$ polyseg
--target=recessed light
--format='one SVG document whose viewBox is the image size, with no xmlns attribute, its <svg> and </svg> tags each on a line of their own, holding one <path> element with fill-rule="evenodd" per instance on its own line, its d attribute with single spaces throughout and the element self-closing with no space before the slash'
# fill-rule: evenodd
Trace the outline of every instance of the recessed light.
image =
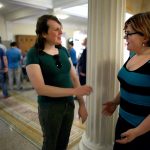
<svg viewBox="0 0 150 150">
<path fill-rule="evenodd" d="M 0 8 L 4 7 L 3 6 L 2 2 L 1 4 L 0 2 Z"/>
<path fill-rule="evenodd" d="M 58 18 L 63 20 L 68 18 L 69 16 L 65 14 L 56 14 L 56 15 Z"/>
</svg>

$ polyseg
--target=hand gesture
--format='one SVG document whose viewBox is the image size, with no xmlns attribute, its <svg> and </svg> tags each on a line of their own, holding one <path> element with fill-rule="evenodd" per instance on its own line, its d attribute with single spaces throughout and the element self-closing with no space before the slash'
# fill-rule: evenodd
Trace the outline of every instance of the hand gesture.
<svg viewBox="0 0 150 150">
<path fill-rule="evenodd" d="M 107 116 L 111 116 L 114 112 L 116 110 L 117 106 L 113 101 L 108 101 L 104 103 L 103 104 L 103 108 L 102 113 Z"/>
<path fill-rule="evenodd" d="M 132 128 L 134 129 L 130 129 L 125 132 L 121 134 L 121 139 L 116 140 L 117 143 L 124 144 L 128 143 L 135 139 L 137 136 L 136 128 Z"/>
</svg>

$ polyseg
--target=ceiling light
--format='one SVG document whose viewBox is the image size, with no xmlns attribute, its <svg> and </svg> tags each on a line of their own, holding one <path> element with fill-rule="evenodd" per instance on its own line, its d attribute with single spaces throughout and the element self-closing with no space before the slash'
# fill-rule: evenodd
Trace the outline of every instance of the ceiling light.
<svg viewBox="0 0 150 150">
<path fill-rule="evenodd" d="M 2 2 L 1 4 L 0 2 L 0 8 L 4 7 L 3 6 Z"/>
<path fill-rule="evenodd" d="M 70 15 L 62 14 L 56 14 L 56 15 L 58 18 L 63 20 L 68 18 L 69 16 Z"/>
<path fill-rule="evenodd" d="M 85 5 L 76 6 L 64 9 L 63 8 L 63 12 L 67 13 L 68 14 L 77 16 L 81 17 L 88 18 L 88 4 L 83 4 Z"/>
</svg>

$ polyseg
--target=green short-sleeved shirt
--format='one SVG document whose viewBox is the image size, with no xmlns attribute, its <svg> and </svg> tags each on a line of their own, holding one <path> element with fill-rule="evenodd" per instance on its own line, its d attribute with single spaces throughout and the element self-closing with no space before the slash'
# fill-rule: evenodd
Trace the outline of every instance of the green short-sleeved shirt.
<svg viewBox="0 0 150 150">
<path fill-rule="evenodd" d="M 26 65 L 35 64 L 39 64 L 41 68 L 41 69 L 45 84 L 48 85 L 60 87 L 67 88 L 72 88 L 73 86 L 71 79 L 70 74 L 71 65 L 68 58 L 69 58 L 69 56 L 67 51 L 63 46 L 60 50 L 59 48 L 59 56 L 62 66 L 59 70 L 56 65 L 56 61 L 54 58 L 54 56 L 48 54 L 43 51 L 38 52 L 35 48 L 31 48 L 28 52 L 27 54 L 27 58 Z M 43 96 L 38 95 L 38 103 L 41 104 L 45 104 L 57 102 L 61 102 L 73 100 L 73 97 L 71 96 L 58 98 Z"/>
</svg>

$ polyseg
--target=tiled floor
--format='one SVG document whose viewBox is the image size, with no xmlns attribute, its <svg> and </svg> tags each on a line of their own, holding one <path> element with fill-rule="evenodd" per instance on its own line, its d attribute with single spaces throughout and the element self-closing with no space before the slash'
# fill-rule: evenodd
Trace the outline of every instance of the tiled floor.
<svg viewBox="0 0 150 150">
<path fill-rule="evenodd" d="M 5 122 L 4 121 L 0 119 L 0 150 L 39 150 L 39 148 L 31 143 L 32 142 L 26 139 L 26 138 L 21 135 Z"/>
<path fill-rule="evenodd" d="M 33 143 L 28 139 L 27 139 L 18 132 L 13 128 L 7 124 L 4 120 L 3 121 L 1 117 L 0 119 L 0 150 L 13 150 L 11 149 L 16 150 L 39 150 L 40 148 Z M 32 92 L 32 94 L 29 92 L 27 92 L 31 90 L 29 89 L 33 89 L 32 88 L 30 84 L 28 85 L 24 85 L 24 90 L 21 92 L 23 95 L 31 98 L 32 95 L 33 101 L 34 99 L 33 97 L 37 95 L 36 94 L 35 92 Z M 78 113 L 78 104 L 79 103 L 75 102 L 76 105 L 75 110 L 75 118 L 76 120 L 78 116 L 77 111 Z M 78 150 L 78 144 L 76 145 L 72 148 L 69 150 Z M 84 127 L 83 124 L 82 127 Z M 79 124 L 80 126 L 80 123 Z"/>
<path fill-rule="evenodd" d="M 15 130 L 4 121 L 0 119 L 0 150 L 40 150 L 40 148 L 35 145 L 30 141 L 24 137 Z M 76 145 L 72 148 L 69 150 L 78 150 L 78 144 Z"/>
</svg>

